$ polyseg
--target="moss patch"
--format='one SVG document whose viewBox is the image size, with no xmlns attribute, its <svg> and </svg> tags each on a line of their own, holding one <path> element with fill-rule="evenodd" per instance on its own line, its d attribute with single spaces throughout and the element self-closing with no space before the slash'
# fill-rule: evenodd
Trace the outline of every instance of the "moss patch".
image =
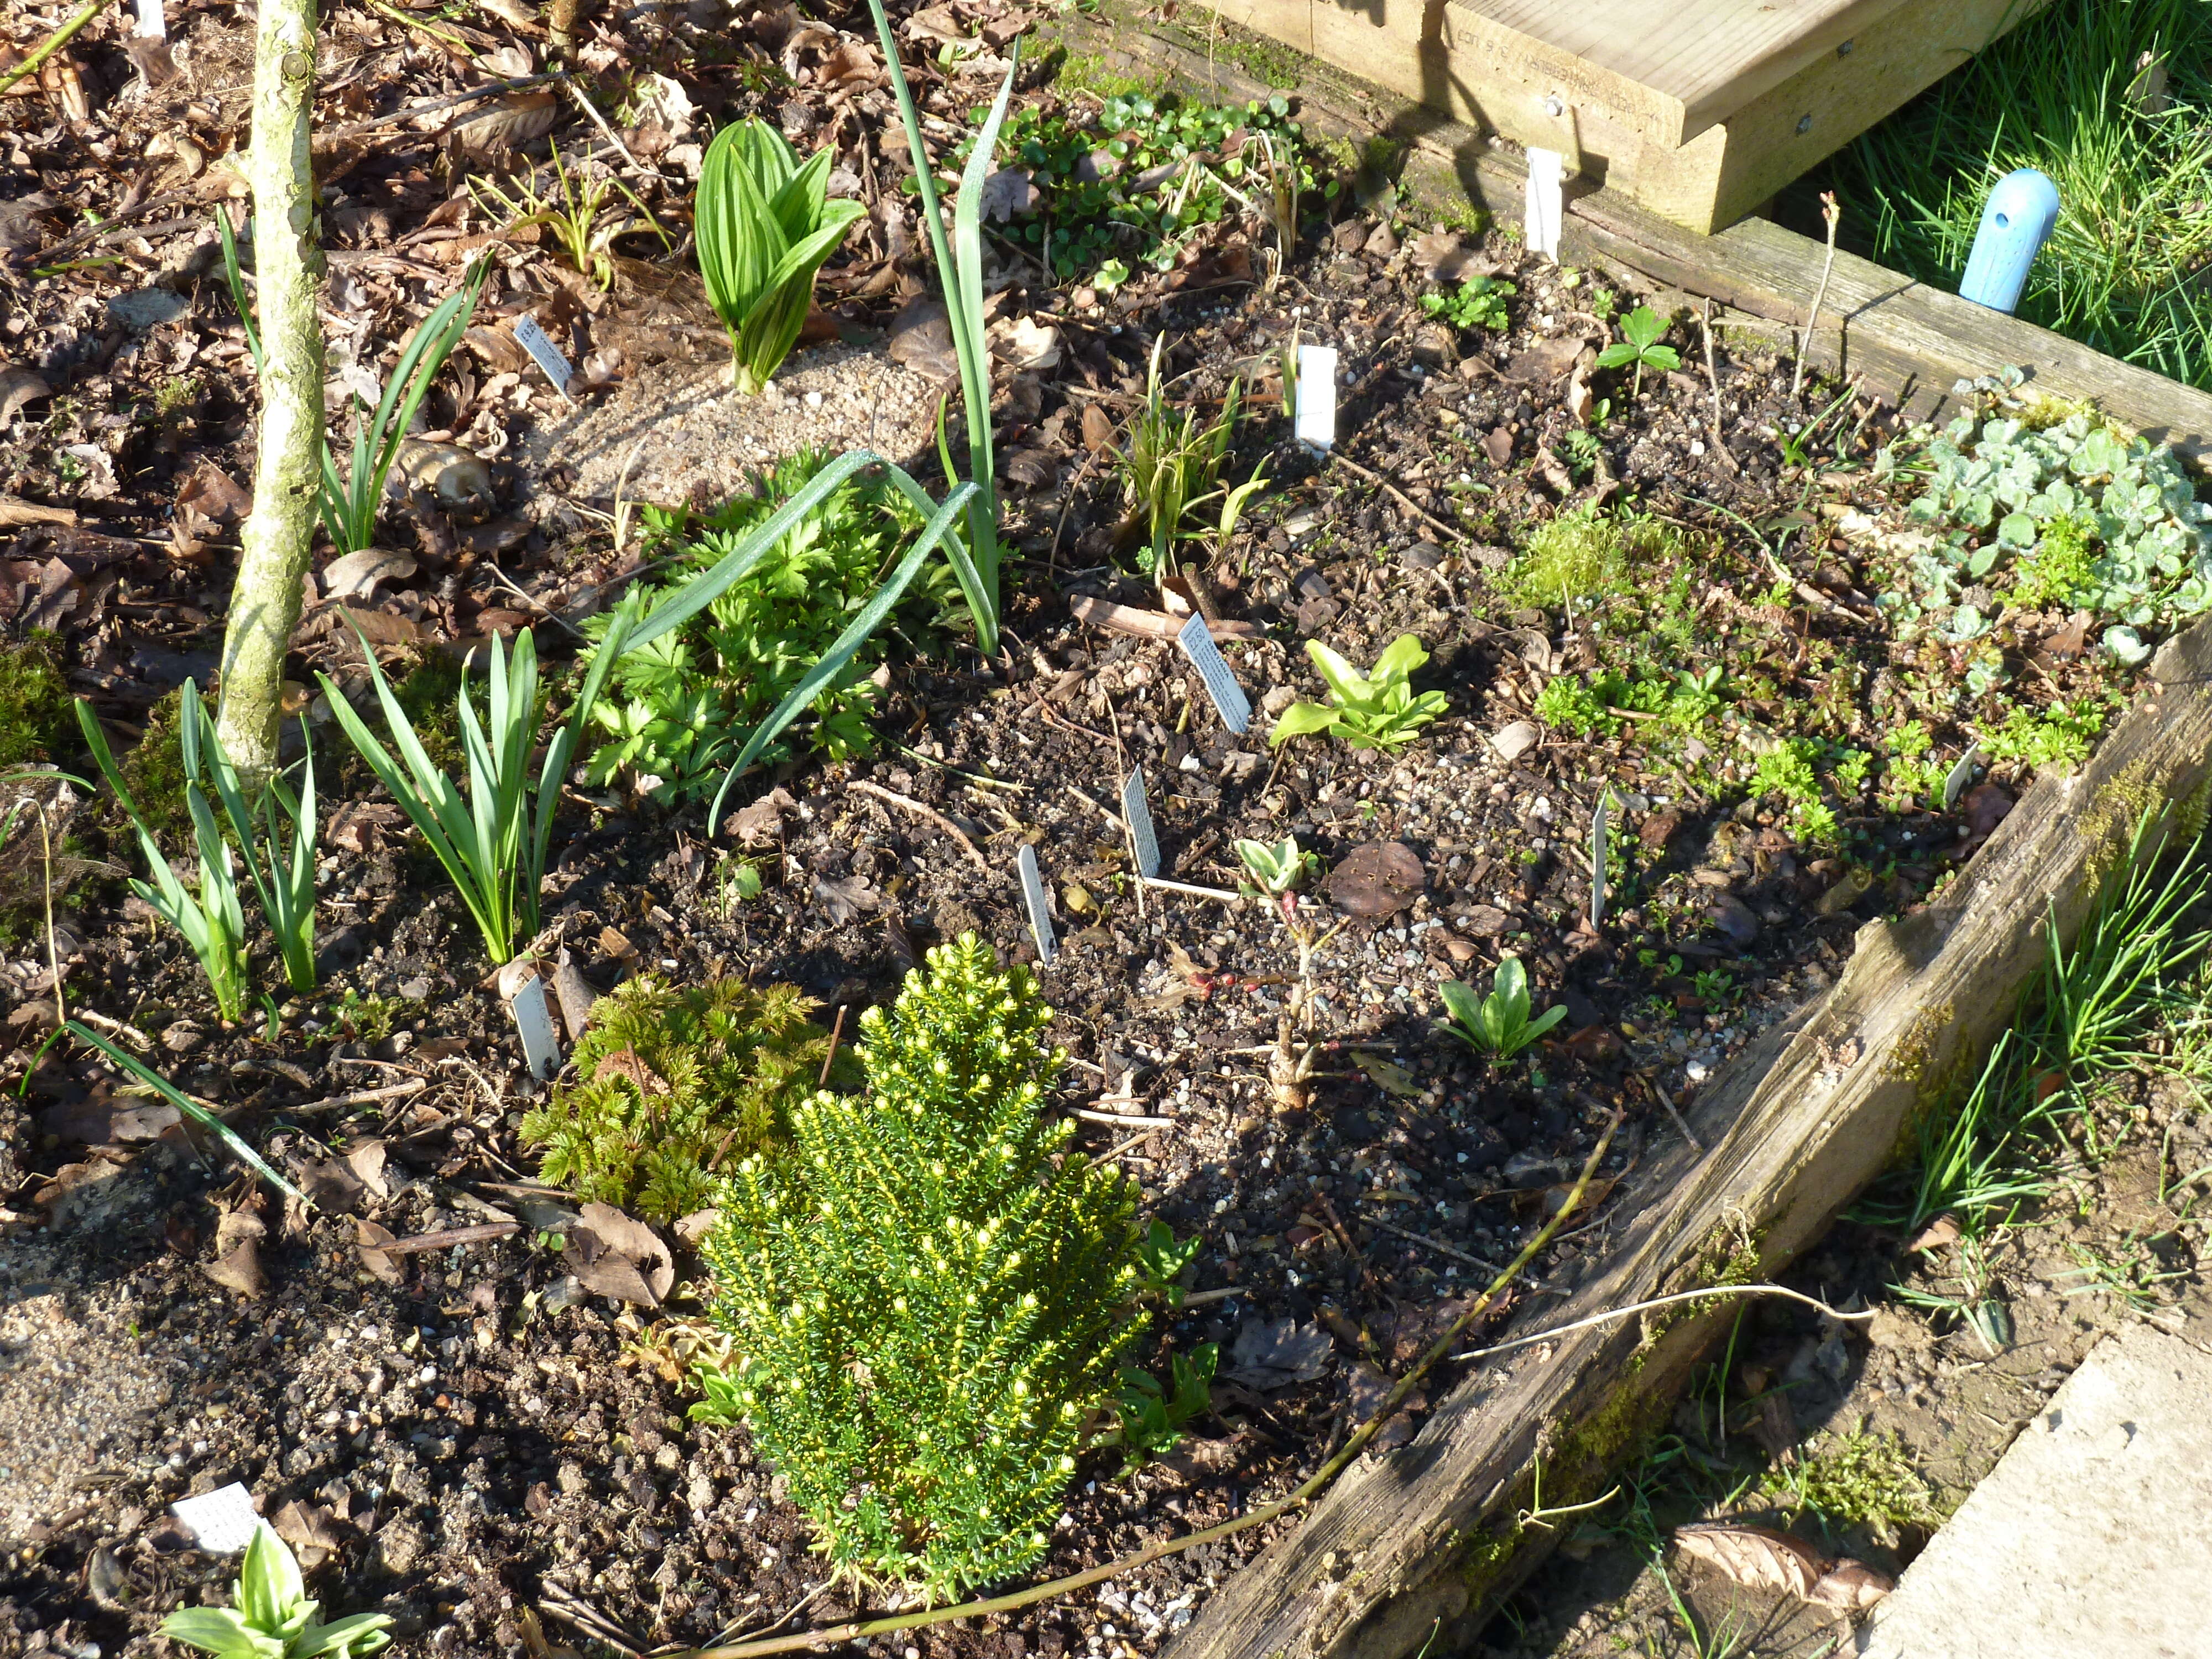
<svg viewBox="0 0 2212 1659">
<path fill-rule="evenodd" d="M 0 647 L 0 769 L 53 759 L 68 746 L 74 723 L 71 700 L 59 659 L 55 636 L 41 630 L 18 642 Z"/>
</svg>

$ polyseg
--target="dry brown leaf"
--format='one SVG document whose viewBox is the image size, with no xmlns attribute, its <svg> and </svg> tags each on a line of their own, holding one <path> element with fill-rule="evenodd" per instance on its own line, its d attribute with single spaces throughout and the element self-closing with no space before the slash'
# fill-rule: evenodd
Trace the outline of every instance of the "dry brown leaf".
<svg viewBox="0 0 2212 1659">
<path fill-rule="evenodd" d="M 1095 456 L 1105 453 L 1113 449 L 1116 428 L 1111 418 L 1098 404 L 1088 404 L 1084 406 L 1082 413 L 1082 441 L 1086 450 Z"/>
<path fill-rule="evenodd" d="M 244 1238 L 205 1266 L 204 1272 L 216 1283 L 248 1298 L 258 1298 L 265 1293 L 266 1280 L 258 1260 L 257 1242 L 252 1238 Z"/>
<path fill-rule="evenodd" d="M 325 827 L 325 836 L 331 844 L 357 855 L 368 855 L 380 845 L 380 831 L 398 826 L 405 820 L 402 809 L 392 803 L 349 803 L 336 809 Z"/>
<path fill-rule="evenodd" d="M 299 1554 L 302 1568 L 313 1568 L 328 1554 L 334 1554 L 341 1549 L 344 1540 L 330 1508 L 319 1504 L 304 1504 L 295 1500 L 284 1505 L 271 1521 L 272 1528 Z"/>
<path fill-rule="evenodd" d="M 1807 1600 L 1845 1612 L 1856 1612 L 1872 1606 L 1892 1592 L 1895 1583 L 1887 1576 L 1857 1560 L 1840 1559 L 1807 1593 Z"/>
<path fill-rule="evenodd" d="M 1492 429 L 1483 440 L 1483 447 L 1486 453 L 1494 466 L 1504 467 L 1511 460 L 1513 451 L 1513 434 L 1506 427 L 1499 426 Z"/>
<path fill-rule="evenodd" d="M 657 1307 L 675 1282 L 672 1253 L 650 1228 L 614 1207 L 593 1201 L 583 1206 L 579 1224 L 569 1231 L 563 1260 L 591 1293 L 615 1297 L 644 1306 Z"/>
<path fill-rule="evenodd" d="M 668 1083 L 648 1066 L 630 1046 L 626 1046 L 601 1056 L 593 1072 L 593 1081 L 612 1075 L 629 1079 L 646 1096 L 662 1095 L 671 1092 Z"/>
<path fill-rule="evenodd" d="M 1828 1559 L 1792 1535 L 1767 1528 L 1729 1522 L 1717 1522 L 1679 1528 L 1674 1540 L 1683 1554 L 1716 1570 L 1732 1582 L 1746 1588 L 1808 1598 L 1832 1566 Z"/>
<path fill-rule="evenodd" d="M 370 1219 L 356 1218 L 356 1242 L 357 1250 L 364 1268 L 381 1282 L 396 1286 L 405 1282 L 404 1263 L 381 1248 L 395 1243 L 395 1236 L 387 1229 Z"/>
<path fill-rule="evenodd" d="M 332 561 L 319 574 L 325 598 L 335 600 L 368 599 L 380 582 L 397 582 L 416 574 L 416 560 L 404 552 L 371 547 L 349 553 Z"/>
<path fill-rule="evenodd" d="M 464 117 L 448 129 L 454 143 L 465 155 L 485 157 L 526 143 L 549 132 L 560 118 L 561 103 L 557 94 L 549 90 L 537 89 L 509 94 L 478 113 Z"/>
<path fill-rule="evenodd" d="M 385 1171 L 387 1160 L 387 1143 L 380 1138 L 368 1138 L 355 1143 L 345 1154 L 345 1164 L 371 1195 L 380 1201 L 390 1196 L 390 1189 L 385 1179 Z"/>
</svg>

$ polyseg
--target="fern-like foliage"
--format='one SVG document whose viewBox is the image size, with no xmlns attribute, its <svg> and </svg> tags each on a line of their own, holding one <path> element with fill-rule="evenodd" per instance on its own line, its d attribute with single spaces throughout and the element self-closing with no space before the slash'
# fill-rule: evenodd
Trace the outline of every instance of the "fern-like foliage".
<svg viewBox="0 0 2212 1659">
<path fill-rule="evenodd" d="M 789 985 L 755 988 L 729 978 L 698 987 L 672 988 L 647 975 L 629 981 L 600 1002 L 574 1057 L 580 1081 L 526 1115 L 520 1133 L 526 1143 L 544 1147 L 542 1179 L 654 1221 L 667 1222 L 713 1204 L 717 1175 L 784 1139 L 791 1109 L 815 1089 L 829 1051 L 829 1036 L 808 1018 L 817 1005 Z M 849 1055 L 839 1056 L 846 1077 L 858 1073 Z"/>
<path fill-rule="evenodd" d="M 1121 1355 L 1142 1327 L 1132 1187 L 1066 1148 L 1071 1126 L 1047 1123 L 1042 1108 L 1062 1059 L 1038 1041 L 1050 1012 L 1025 970 L 998 971 L 988 950 L 971 935 L 932 951 L 889 1012 L 872 1010 L 860 1025 L 865 1096 L 819 1095 L 793 1115 L 793 1157 L 746 1159 L 721 1194 L 722 1223 L 706 1249 L 719 1287 L 715 1314 L 737 1344 L 729 1399 L 707 1402 L 702 1417 L 740 1411 L 819 1534 L 816 1547 L 847 1577 L 900 1581 L 939 1601 L 1017 1572 L 1042 1555 L 1091 1414 L 1110 1397 Z"/>
</svg>

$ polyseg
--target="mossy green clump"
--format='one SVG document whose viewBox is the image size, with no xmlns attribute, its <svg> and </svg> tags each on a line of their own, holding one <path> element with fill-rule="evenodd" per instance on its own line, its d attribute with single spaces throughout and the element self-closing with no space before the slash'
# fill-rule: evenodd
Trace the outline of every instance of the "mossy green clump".
<svg viewBox="0 0 2212 1659">
<path fill-rule="evenodd" d="M 1761 1480 L 1762 1490 L 1787 1507 L 1794 1516 L 1808 1511 L 1820 1517 L 1832 1531 L 1852 1523 L 1866 1527 L 1884 1544 L 1893 1547 L 1902 1528 L 1932 1528 L 1942 1520 L 1929 1488 L 1919 1474 L 1905 1447 L 1890 1437 L 1854 1431 L 1797 1451 L 1795 1463 L 1770 1468 Z"/>
<path fill-rule="evenodd" d="M 730 979 L 675 988 L 648 975 L 629 981 L 599 1003 L 574 1058 L 579 1081 L 526 1115 L 520 1132 L 525 1144 L 544 1147 L 543 1180 L 664 1224 L 711 1206 L 720 1171 L 784 1143 L 792 1110 L 814 1090 L 830 1054 L 830 1036 L 808 1018 L 817 1005 L 789 985 L 756 988 Z M 849 1079 L 855 1068 L 842 1054 L 831 1076 Z"/>
<path fill-rule="evenodd" d="M 1520 555 L 1492 580 L 1493 585 L 1508 600 L 1547 606 L 1626 594 L 1630 586 L 1632 565 L 1645 568 L 1674 561 L 1684 551 L 1679 534 L 1658 520 L 1638 514 L 1611 515 L 1593 506 L 1557 516 L 1536 530 Z"/>
<path fill-rule="evenodd" d="M 972 935 L 932 951 L 889 1011 L 872 1009 L 860 1025 L 864 1095 L 820 1094 L 793 1113 L 791 1157 L 748 1159 L 720 1194 L 721 1221 L 705 1249 L 720 1294 L 714 1310 L 738 1357 L 720 1373 L 703 1372 L 700 1418 L 740 1415 L 817 1534 L 815 1548 L 840 1577 L 902 1582 L 938 1601 L 1021 1571 L 1042 1557 L 1095 1413 L 1110 1400 L 1121 1356 L 1146 1325 L 1133 1185 L 1069 1148 L 1073 1125 L 1043 1111 L 1063 1058 L 1039 1041 L 1051 1012 L 1024 969 L 998 970 L 989 948 Z"/>
<path fill-rule="evenodd" d="M 0 647 L 0 769 L 55 759 L 74 729 L 71 701 L 59 658 L 58 642 L 52 634 L 39 631 L 19 641 Z"/>
</svg>

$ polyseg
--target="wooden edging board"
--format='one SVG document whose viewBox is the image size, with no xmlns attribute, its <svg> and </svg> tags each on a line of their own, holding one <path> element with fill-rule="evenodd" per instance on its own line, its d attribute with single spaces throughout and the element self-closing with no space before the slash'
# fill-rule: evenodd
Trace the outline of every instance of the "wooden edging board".
<svg viewBox="0 0 2212 1659">
<path fill-rule="evenodd" d="M 2094 398 L 2108 414 L 2200 465 L 2212 463 L 2212 396 L 1848 253 L 1838 252 L 1810 343 L 1808 360 L 1889 402 L 1933 419 L 1952 404 L 1954 384 L 2012 365 L 2027 371 L 2030 389 L 2063 398 Z M 1746 220 L 1714 236 L 1683 229 L 1612 191 L 1570 185 L 1561 252 L 1571 263 L 1612 268 L 1717 302 L 1717 319 L 1726 325 L 1733 310 L 1796 337 L 1810 313 L 1826 255 L 1823 245 L 1763 219 Z M 1411 188 L 1425 206 L 1471 203 L 1505 223 L 1519 222 L 1525 173 L 1517 152 L 1415 103 L 1304 59 L 1300 118 L 1311 129 L 1392 154 L 1401 190 Z M 1275 89 L 1237 68 L 1242 43 L 1110 11 L 1128 0 L 1107 0 L 1109 10 L 1097 20 L 1073 19 L 1060 30 L 1070 48 L 1140 76 L 1166 76 L 1213 99 L 1264 98 Z M 1844 204 L 1846 212 L 1872 212 L 1870 204 Z"/>
<path fill-rule="evenodd" d="M 1836 986 L 1725 1066 L 1689 1114 L 1705 1154 L 1665 1133 L 1613 1205 L 1572 1297 L 1538 1315 L 1545 1329 L 1681 1290 L 1768 1279 L 1820 1237 L 1844 1205 L 1891 1163 L 1919 1112 L 1942 1105 L 1970 1079 L 2046 956 L 2051 936 L 2070 940 L 2148 813 L 2195 831 L 2212 789 L 2212 621 L 2168 641 L 2153 667 L 2155 682 L 2081 772 L 2039 780 L 1939 902 L 1900 921 L 1867 923 Z M 1167 1652 L 1168 1659 L 1402 1659 L 1431 1641 L 1449 1652 L 1545 1553 L 1556 1532 L 1520 1524 L 1540 1461 L 1543 1504 L 1559 1509 L 1597 1497 L 1643 1435 L 1664 1419 L 1692 1366 L 1734 1310 L 1718 1298 L 1704 1313 L 1647 1316 L 1572 1333 L 1486 1366 L 1457 1383 L 1410 1444 L 1354 1465 L 1304 1518 L 1214 1594 Z"/>
<path fill-rule="evenodd" d="M 1204 0 L 1219 16 L 1419 102 L 1443 117 L 1566 155 L 1572 167 L 1661 216 L 1701 233 L 1730 224 L 2045 5 L 2049 0 L 1795 0 L 1787 7 L 1747 0 Z"/>
<path fill-rule="evenodd" d="M 2153 685 L 2079 774 L 2039 780 L 1938 903 L 1899 922 L 1869 923 L 1836 987 L 1757 1040 L 1717 1075 L 1689 1114 L 1705 1154 L 1664 1134 L 1613 1205 L 1587 1271 L 1566 1304 L 1544 1310 L 1542 1329 L 1679 1290 L 1772 1276 L 1819 1237 L 1848 1201 L 1893 1160 L 1918 1114 L 1967 1082 L 2057 938 L 2070 939 L 2147 813 L 2197 828 L 2212 787 L 2212 620 L 2167 641 L 2153 665 Z M 1660 1420 L 1729 1313 L 1716 1311 L 1609 1322 L 1516 1354 L 1462 1379 L 1407 1446 L 1361 1460 L 1302 1520 L 1217 1591 L 1167 1650 L 1167 1659 L 1403 1659 L 1426 1645 L 1463 1646 L 1488 1610 L 1535 1566 L 1554 1534 L 1522 1523 L 1540 1462 L 1546 1507 L 1566 1506 L 1603 1492 L 1609 1473 Z M 1815 360 L 1899 403 L 1937 415 L 1954 381 L 2013 362 L 2058 397 L 2093 397 L 2118 418 L 2200 461 L 2212 436 L 2212 398 L 1849 256 L 1839 256 L 1811 350 Z M 1572 202 L 1565 243 L 1575 259 L 1610 262 L 1762 318 L 1801 328 L 1821 269 L 1819 246 L 1766 223 L 1697 237 L 1600 191 Z M 1406 168 L 1418 184 L 1443 174 L 1493 213 L 1518 212 L 1518 167 L 1487 140 L 1341 83 L 1304 102 L 1310 125 L 1364 140 L 1381 134 L 1412 148 Z M 1079 49 L 1240 98 L 1270 90 L 1215 61 L 1144 34 L 1078 23 Z"/>
</svg>

